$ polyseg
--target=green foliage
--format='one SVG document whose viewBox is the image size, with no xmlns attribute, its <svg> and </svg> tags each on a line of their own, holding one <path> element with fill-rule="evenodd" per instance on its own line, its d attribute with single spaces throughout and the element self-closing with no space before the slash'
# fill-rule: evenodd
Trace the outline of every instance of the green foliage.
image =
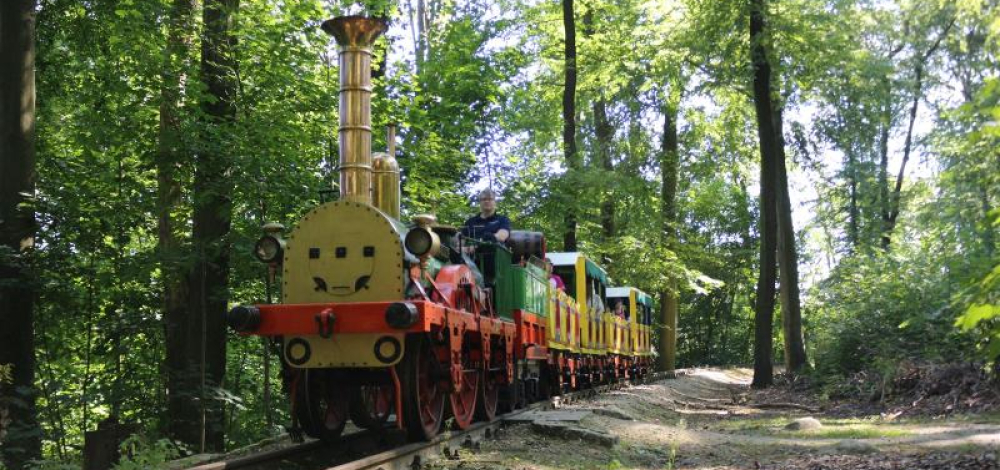
<svg viewBox="0 0 1000 470">
<path fill-rule="evenodd" d="M 79 470 L 82 465 L 75 463 L 68 463 L 56 460 L 43 459 L 43 460 L 31 462 L 30 470 Z M 7 468 L 0 463 L 0 470 Z"/>
<path fill-rule="evenodd" d="M 812 335 L 810 342 L 818 371 L 822 373 L 844 374 L 875 367 L 886 361 L 896 363 L 900 360 L 913 359 L 945 361 L 968 356 L 972 348 L 971 337 L 952 328 L 956 318 L 960 313 L 951 302 L 954 282 L 940 267 L 943 259 L 933 254 L 936 247 L 932 245 L 915 253 L 899 253 L 892 256 L 858 257 L 842 261 L 833 274 L 816 288 L 813 301 L 807 306 Z"/>
<path fill-rule="evenodd" d="M 965 302 L 970 304 L 963 314 L 956 319 L 955 326 L 959 327 L 963 332 L 971 332 L 979 338 L 981 351 L 988 360 L 996 364 L 1000 356 L 1000 265 L 996 265 L 973 289 L 971 293 L 965 297 Z"/>
<path fill-rule="evenodd" d="M 137 470 L 166 468 L 168 462 L 180 456 L 181 452 L 174 443 L 166 439 L 153 440 L 141 434 L 131 436 L 120 445 L 122 459 L 112 468 L 116 470 Z"/>
<path fill-rule="evenodd" d="M 10 364 L 0 364 L 0 384 L 11 383 L 13 379 L 12 372 L 14 367 Z"/>
</svg>

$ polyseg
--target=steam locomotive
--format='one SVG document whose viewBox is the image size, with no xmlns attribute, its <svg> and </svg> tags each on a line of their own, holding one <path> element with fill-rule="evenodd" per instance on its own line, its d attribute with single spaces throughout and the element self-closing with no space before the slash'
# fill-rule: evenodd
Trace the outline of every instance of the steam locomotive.
<svg viewBox="0 0 1000 470">
<path fill-rule="evenodd" d="M 433 215 L 417 215 L 407 222 L 401 221 L 399 167 L 394 157 L 392 127 L 387 153 L 371 153 L 371 45 L 387 27 L 381 20 L 356 15 L 327 20 L 321 27 L 335 38 L 340 48 L 339 199 L 321 204 L 309 211 L 287 235 L 279 224 L 268 224 L 254 250 L 256 257 L 280 274 L 281 304 L 240 305 L 227 312 L 227 325 L 241 334 L 269 337 L 279 348 L 295 428 L 314 438 L 330 440 L 339 437 L 349 419 L 362 428 L 387 427 L 389 418 L 413 440 L 427 440 L 438 434 L 449 416 L 460 429 L 548 395 L 648 373 L 651 361 L 650 333 L 652 298 L 635 288 L 611 288 L 605 270 L 580 253 L 547 253 L 541 233 L 513 231 L 506 245 L 465 238 L 456 228 L 439 224 Z"/>
</svg>

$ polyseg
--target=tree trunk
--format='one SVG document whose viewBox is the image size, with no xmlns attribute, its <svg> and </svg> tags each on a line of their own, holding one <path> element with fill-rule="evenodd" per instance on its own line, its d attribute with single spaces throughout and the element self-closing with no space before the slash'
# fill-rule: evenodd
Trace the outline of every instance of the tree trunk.
<svg viewBox="0 0 1000 470">
<path fill-rule="evenodd" d="M 421 71 L 423 63 L 427 60 L 427 49 L 429 41 L 427 36 L 428 24 L 426 0 L 417 0 L 417 8 L 416 12 L 417 22 L 417 43 L 415 44 L 416 60 L 416 69 Z"/>
<path fill-rule="evenodd" d="M 777 252 L 781 290 L 780 291 L 784 338 L 785 362 L 787 373 L 799 373 L 807 365 L 802 326 L 797 251 L 788 186 L 783 134 L 783 115 L 780 107 L 773 106 L 774 113 L 775 139 L 777 143 L 777 154 L 774 159 L 776 175 L 774 180 L 777 197 L 777 225 L 778 231 Z"/>
<path fill-rule="evenodd" d="M 592 110 L 594 118 L 596 149 L 596 154 L 602 169 L 606 174 L 605 181 L 610 182 L 614 171 L 611 149 L 614 135 L 614 130 L 609 121 L 607 114 L 607 102 L 603 96 L 599 96 L 592 102 Z M 608 241 L 614 236 L 615 230 L 614 220 L 615 216 L 615 207 L 613 193 L 614 184 L 609 183 L 606 187 L 601 189 L 602 197 L 600 212 L 600 221 L 604 240 Z M 583 14 L 583 33 L 586 38 L 591 38 L 594 32 L 593 10 L 589 9 Z"/>
<path fill-rule="evenodd" d="M 661 234 L 663 243 L 670 249 L 674 249 L 676 242 L 676 198 L 679 164 L 679 150 L 677 128 L 677 107 L 668 104 L 664 110 L 664 120 L 662 149 L 660 167 L 662 181 L 661 192 L 661 205 L 662 219 Z M 676 348 L 679 302 L 676 282 L 672 282 L 670 288 L 660 293 L 661 318 L 662 328 L 659 335 L 659 353 L 657 368 L 662 371 L 673 372 L 676 367 Z"/>
<path fill-rule="evenodd" d="M 581 166 L 577 152 L 576 141 L 576 113 L 575 102 L 577 75 L 576 50 L 576 36 L 573 0 L 562 0 L 565 41 L 564 59 L 565 65 L 565 81 L 563 93 L 563 137 L 564 157 L 568 168 L 568 172 L 571 178 L 578 172 Z M 577 251 L 577 209 L 573 203 L 566 206 L 566 213 L 564 221 L 564 251 Z"/>
<path fill-rule="evenodd" d="M 888 250 L 891 241 L 888 233 L 890 209 L 888 185 L 888 144 L 892 123 L 892 105 L 891 86 L 887 77 L 884 82 L 886 96 L 880 124 L 880 130 L 879 145 L 880 145 L 878 182 L 879 186 L 879 208 L 882 220 L 881 235 L 881 242 L 883 250 Z"/>
<path fill-rule="evenodd" d="M 770 386 L 773 382 L 772 346 L 773 342 L 772 334 L 776 270 L 777 224 L 776 163 L 780 146 L 775 128 L 773 104 L 771 97 L 771 68 L 767 57 L 764 15 L 765 9 L 764 0 L 752 0 L 750 18 L 750 43 L 753 68 L 753 93 L 761 152 L 761 204 L 761 244 L 759 273 L 755 311 L 754 376 L 752 384 L 756 389 Z"/>
<path fill-rule="evenodd" d="M 204 6 L 203 15 L 204 29 L 202 41 L 201 76 L 209 97 L 201 104 L 205 115 L 195 171 L 193 200 L 194 204 L 192 237 L 194 261 L 189 277 L 188 315 L 196 321 L 195 334 L 189 336 L 197 356 L 199 406 L 192 407 L 198 412 L 199 436 L 185 435 L 185 443 L 192 437 L 198 437 L 194 442 L 199 448 L 216 451 L 223 450 L 224 417 L 222 403 L 209 399 L 209 389 L 222 386 L 225 369 L 225 346 L 226 334 L 224 320 L 228 299 L 228 283 L 230 242 L 228 238 L 231 222 L 232 202 L 230 196 L 233 190 L 229 177 L 232 160 L 225 137 L 231 133 L 236 114 L 236 72 L 234 27 L 239 0 L 207 0 Z"/>
<path fill-rule="evenodd" d="M 858 165 L 856 157 L 853 150 L 847 150 L 846 153 L 848 158 L 847 165 L 847 172 L 849 188 L 848 229 L 848 241 L 852 252 L 857 252 L 860 242 L 860 217 L 858 199 Z"/>
<path fill-rule="evenodd" d="M 29 460 L 41 458 L 41 431 L 37 422 L 36 405 L 34 338 L 34 309 L 35 279 L 30 266 L 36 228 L 32 203 L 35 186 L 35 56 L 34 39 L 36 6 L 34 0 L 5 0 L 0 3 L 0 251 L 0 352 L 0 366 L 9 376 L 0 380 L 0 465 L 12 470 L 27 468 Z"/>
<path fill-rule="evenodd" d="M 995 230 L 993 222 L 994 217 L 991 217 L 991 208 L 989 190 L 988 185 L 981 183 L 979 187 L 981 207 L 983 219 L 982 241 L 985 251 L 987 259 L 993 259 L 996 249 L 996 243 L 994 234 Z"/>
<path fill-rule="evenodd" d="M 158 250 L 163 288 L 163 303 L 165 327 L 168 410 L 168 417 L 183 417 L 193 411 L 192 380 L 198 373 L 191 368 L 197 361 L 190 346 L 188 334 L 193 328 L 190 323 L 195 320 L 187 313 L 187 289 L 179 234 L 182 223 L 176 219 L 175 212 L 181 201 L 182 188 L 179 179 L 179 172 L 188 155 L 182 145 L 180 106 L 181 98 L 191 56 L 191 45 L 194 33 L 194 13 L 197 0 L 173 0 L 168 20 L 168 37 L 163 62 L 158 147 L 156 159 L 157 178 Z M 182 428 L 186 422 L 195 422 L 195 417 L 188 419 L 165 419 L 170 435 L 180 436 L 185 434 Z"/>
<path fill-rule="evenodd" d="M 595 120 L 595 133 L 597 144 L 597 148 L 602 168 L 606 173 L 606 178 L 611 178 L 614 171 L 614 167 L 611 154 L 611 147 L 613 135 L 613 129 L 608 120 L 606 109 L 608 104 L 602 99 L 598 99 L 593 104 L 593 109 Z M 609 240 L 615 235 L 615 203 L 611 189 L 612 185 L 604 191 L 604 199 L 601 204 L 601 220 L 602 232 L 605 240 Z"/>
<path fill-rule="evenodd" d="M 915 72 L 915 81 L 914 94 L 909 116 L 909 121 L 904 146 L 903 156 L 890 200 L 890 209 L 888 217 L 885 224 L 883 238 L 883 246 L 888 250 L 890 246 L 892 233 L 894 230 L 900 207 L 901 192 L 906 166 L 910 157 L 912 146 L 912 140 L 913 130 L 918 111 L 919 104 L 922 94 L 923 63 L 918 63 Z"/>
</svg>

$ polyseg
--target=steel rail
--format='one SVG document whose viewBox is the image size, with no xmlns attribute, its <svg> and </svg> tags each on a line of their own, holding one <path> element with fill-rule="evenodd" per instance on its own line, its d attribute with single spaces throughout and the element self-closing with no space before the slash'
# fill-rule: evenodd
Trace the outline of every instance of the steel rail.
<svg viewBox="0 0 1000 470">
<path fill-rule="evenodd" d="M 391 445 L 392 439 L 402 440 L 404 435 L 393 427 L 382 430 L 364 430 L 342 436 L 335 444 L 315 440 L 287 447 L 259 452 L 215 462 L 204 463 L 185 470 L 229 470 L 252 467 L 283 469 L 295 467 L 303 468 L 290 463 L 280 463 L 282 459 L 315 453 L 345 454 L 365 448 L 374 453 L 332 466 L 315 466 L 307 467 L 319 470 L 412 470 L 421 468 L 424 464 L 439 459 L 454 459 L 458 457 L 458 450 L 464 448 L 478 448 L 481 442 L 501 435 L 512 418 L 528 412 L 555 408 L 630 385 L 633 381 L 623 381 L 617 383 L 597 385 L 591 388 L 575 391 L 530 404 L 520 409 L 498 416 L 494 421 L 475 423 L 465 430 L 446 431 L 427 442 L 406 443 L 379 452 L 379 448 Z M 670 373 L 654 372 L 634 383 L 648 383 L 671 377 Z M 275 461 L 274 466 L 265 466 L 270 461 Z"/>
</svg>

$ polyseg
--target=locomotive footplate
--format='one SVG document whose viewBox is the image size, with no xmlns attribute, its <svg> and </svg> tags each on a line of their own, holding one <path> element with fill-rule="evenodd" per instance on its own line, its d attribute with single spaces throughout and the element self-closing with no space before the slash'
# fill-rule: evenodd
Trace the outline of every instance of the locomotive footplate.
<svg viewBox="0 0 1000 470">
<path fill-rule="evenodd" d="M 299 335 L 373 333 L 409 333 L 430 332 L 445 325 L 459 323 L 468 333 L 481 331 L 507 337 L 512 341 L 515 332 L 513 323 L 489 317 L 449 308 L 429 301 L 414 300 L 412 301 L 315 304 L 273 304 L 235 307 L 229 314 L 231 324 L 240 334 L 266 336 Z M 255 321 L 242 324 L 237 329 L 231 319 L 247 310 L 254 311 Z M 397 323 L 393 325 L 389 321 L 398 321 L 399 316 L 397 312 L 404 309 L 414 314 L 406 325 Z"/>
<path fill-rule="evenodd" d="M 516 331 L 515 324 L 497 318 L 454 309 L 430 301 L 414 300 L 410 301 L 315 304 L 274 304 L 236 307 L 230 311 L 228 320 L 231 326 L 243 335 L 280 336 L 286 339 L 286 358 L 293 367 L 385 367 L 397 364 L 401 359 L 401 345 L 407 334 L 432 333 L 436 336 L 449 339 L 452 383 L 457 387 L 462 381 L 461 351 L 471 342 L 476 343 L 475 361 L 489 363 L 491 354 L 504 355 L 508 366 L 503 383 L 512 381 L 513 348 Z M 498 351 L 491 350 L 490 338 L 494 338 L 505 347 Z"/>
</svg>

